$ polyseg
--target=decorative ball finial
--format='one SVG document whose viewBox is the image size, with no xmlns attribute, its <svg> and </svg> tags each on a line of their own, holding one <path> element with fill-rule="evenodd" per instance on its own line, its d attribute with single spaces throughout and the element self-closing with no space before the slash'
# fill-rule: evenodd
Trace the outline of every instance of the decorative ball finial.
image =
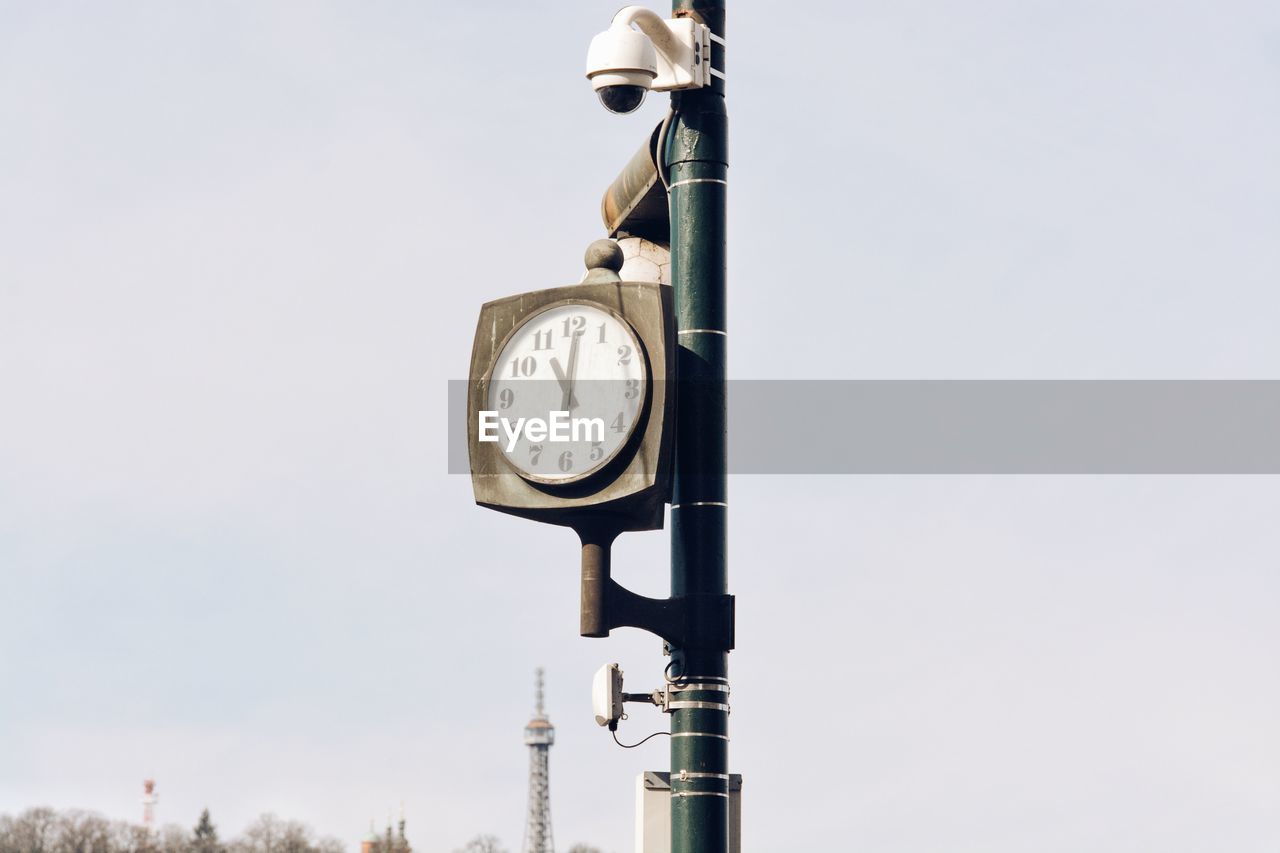
<svg viewBox="0 0 1280 853">
<path fill-rule="evenodd" d="M 584 255 L 584 261 L 587 271 L 582 279 L 583 283 L 616 283 L 621 281 L 618 271 L 622 269 L 625 259 L 621 248 L 614 240 L 602 239 L 591 242 Z"/>
<path fill-rule="evenodd" d="M 623 251 L 617 243 L 608 239 L 601 239 L 593 242 L 589 245 L 584 255 L 584 263 L 588 271 L 603 269 L 616 273 L 621 270 L 624 263 Z"/>
</svg>

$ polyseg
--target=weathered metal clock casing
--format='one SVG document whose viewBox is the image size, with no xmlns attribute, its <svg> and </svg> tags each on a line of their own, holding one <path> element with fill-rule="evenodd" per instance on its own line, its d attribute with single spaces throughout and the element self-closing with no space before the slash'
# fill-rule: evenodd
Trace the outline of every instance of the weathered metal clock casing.
<svg viewBox="0 0 1280 853">
<path fill-rule="evenodd" d="M 663 523 L 663 504 L 670 499 L 670 477 L 673 436 L 675 325 L 671 287 L 654 282 L 616 282 L 578 284 L 524 293 L 486 303 L 481 308 L 472 354 L 468 395 L 468 446 L 475 501 L 482 506 L 540 521 L 578 528 L 603 525 L 618 532 L 660 529 Z M 629 324 L 642 346 L 650 380 L 645 383 L 646 402 L 640 420 L 623 450 L 606 466 L 583 480 L 561 485 L 535 483 L 522 477 L 506 460 L 498 443 L 479 441 L 478 414 L 488 406 L 490 376 L 506 339 L 530 317 L 553 305 L 568 302 L 591 303 L 613 313 Z"/>
</svg>

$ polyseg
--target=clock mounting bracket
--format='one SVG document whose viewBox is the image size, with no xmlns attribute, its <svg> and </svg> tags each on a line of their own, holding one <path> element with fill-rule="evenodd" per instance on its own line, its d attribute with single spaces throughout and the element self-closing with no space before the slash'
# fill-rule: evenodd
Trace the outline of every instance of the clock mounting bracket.
<svg viewBox="0 0 1280 853">
<path fill-rule="evenodd" d="M 607 637 L 613 628 L 635 627 L 659 636 L 670 646 L 685 649 L 719 649 L 730 650 L 734 649 L 735 598 L 731 595 L 693 594 L 662 599 L 647 598 L 626 589 L 611 578 L 611 544 L 618 534 L 605 527 L 589 526 L 579 530 L 582 546 L 580 636 L 595 638 Z"/>
</svg>

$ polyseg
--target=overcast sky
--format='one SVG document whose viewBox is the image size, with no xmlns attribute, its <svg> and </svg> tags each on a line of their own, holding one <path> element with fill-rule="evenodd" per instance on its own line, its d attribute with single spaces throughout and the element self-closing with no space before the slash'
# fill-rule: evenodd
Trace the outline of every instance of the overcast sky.
<svg viewBox="0 0 1280 853">
<path fill-rule="evenodd" d="M 479 304 L 494 297 L 579 280 L 582 248 L 601 235 L 599 194 L 662 116 L 661 96 L 628 118 L 605 114 L 581 74 L 586 45 L 620 3 L 0 3 L 0 814 L 42 804 L 137 818 L 143 777 L 158 779 L 160 820 L 192 825 L 206 805 L 226 835 L 267 809 L 353 842 L 403 800 L 416 849 L 446 853 L 481 831 L 520 849 L 534 667 L 547 667 L 555 838 L 631 851 L 634 774 L 668 766 L 665 738 L 624 753 L 591 721 L 589 677 L 603 662 L 620 661 L 631 691 L 660 682 L 659 641 L 626 629 L 605 641 L 577 637 L 577 553 L 572 533 L 475 508 L 467 478 L 445 473 L 446 380 L 464 378 Z M 729 13 L 731 375 L 737 378 L 1280 378 L 1280 7 L 1268 2 L 739 3 Z M 731 763 L 744 777 L 744 848 L 759 853 L 812 849 L 896 852 L 1275 851 L 1280 845 L 1280 484 L 1275 477 L 741 477 L 731 480 L 731 590 L 739 596 Z M 666 533 L 620 539 L 614 571 L 638 592 L 666 594 Z M 620 733 L 631 740 L 667 725 L 660 714 L 637 709 Z"/>
</svg>

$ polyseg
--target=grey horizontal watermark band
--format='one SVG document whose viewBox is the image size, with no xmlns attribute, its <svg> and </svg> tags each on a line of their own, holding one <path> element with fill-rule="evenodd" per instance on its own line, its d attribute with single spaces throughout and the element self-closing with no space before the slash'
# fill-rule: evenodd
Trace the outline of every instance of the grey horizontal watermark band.
<svg viewBox="0 0 1280 853">
<path fill-rule="evenodd" d="M 728 472 L 742 474 L 1280 474 L 1280 380 L 774 380 L 738 380 L 727 383 Z M 450 382 L 449 471 L 467 473 L 466 426 L 466 381 Z"/>
</svg>

